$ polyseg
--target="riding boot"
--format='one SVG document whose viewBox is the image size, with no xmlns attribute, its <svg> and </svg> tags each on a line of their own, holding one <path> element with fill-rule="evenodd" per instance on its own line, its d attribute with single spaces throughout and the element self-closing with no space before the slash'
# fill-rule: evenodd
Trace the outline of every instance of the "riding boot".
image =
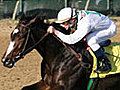
<svg viewBox="0 0 120 90">
<path fill-rule="evenodd" d="M 109 45 L 110 45 L 111 41 L 111 40 L 107 39 L 109 40 L 102 41 L 101 43 L 98 44 L 102 47 L 105 47 Z"/>
<path fill-rule="evenodd" d="M 109 59 L 107 57 L 101 47 L 100 50 L 99 48 L 96 52 L 95 50 L 95 54 L 97 58 L 97 67 L 95 71 L 95 72 L 99 73 L 107 71 L 108 72 L 112 69 L 111 66 Z M 101 62 L 102 65 L 100 65 Z"/>
</svg>

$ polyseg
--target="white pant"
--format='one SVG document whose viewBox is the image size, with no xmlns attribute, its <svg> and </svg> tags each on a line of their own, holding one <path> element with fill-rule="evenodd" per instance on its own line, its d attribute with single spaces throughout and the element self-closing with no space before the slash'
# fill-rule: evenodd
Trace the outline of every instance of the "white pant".
<svg viewBox="0 0 120 90">
<path fill-rule="evenodd" d="M 90 46 L 93 51 L 97 51 L 100 47 L 99 42 L 106 40 L 114 36 L 117 32 L 117 27 L 115 23 L 113 22 L 112 22 L 109 28 L 97 31 L 97 30 L 91 33 L 87 36 L 87 42 L 89 46 Z"/>
</svg>

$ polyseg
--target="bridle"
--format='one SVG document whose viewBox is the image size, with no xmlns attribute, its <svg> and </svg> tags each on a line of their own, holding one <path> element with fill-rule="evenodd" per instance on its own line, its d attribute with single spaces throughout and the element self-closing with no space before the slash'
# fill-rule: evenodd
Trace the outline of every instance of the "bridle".
<svg viewBox="0 0 120 90">
<path fill-rule="evenodd" d="M 20 58 L 24 58 L 25 54 L 33 49 L 49 34 L 48 32 L 43 35 L 39 41 L 35 42 L 35 40 L 31 32 L 31 29 L 29 27 L 29 25 L 35 21 L 36 17 L 30 21 L 29 23 L 25 25 L 21 23 L 21 24 L 18 24 L 24 28 L 25 28 L 25 29 L 28 28 L 28 31 L 27 31 L 27 37 L 26 37 L 25 43 L 23 48 L 22 50 L 19 54 L 15 59 L 13 62 L 15 62 L 18 61 Z M 28 48 L 27 50 L 26 47 L 27 47 L 28 40 L 30 36 L 30 33 L 31 33 L 31 38 L 32 38 L 32 41 L 34 45 L 31 46 L 31 47 Z M 26 50 L 25 49 L 26 49 Z"/>
<path fill-rule="evenodd" d="M 31 33 L 32 42 L 33 40 L 34 45 L 30 47 L 26 50 L 25 50 L 27 45 L 30 34 L 30 30 L 31 31 L 29 27 L 29 25 L 33 23 L 34 21 L 35 23 L 35 21 L 38 16 L 36 16 L 36 17 L 29 22 L 30 23 L 25 24 L 25 25 L 21 23 L 20 26 L 21 26 L 26 29 L 27 27 L 28 29 L 28 33 L 26 39 L 25 44 L 22 51 L 19 55 L 18 57 L 17 55 L 16 61 L 20 59 L 21 58 L 23 58 L 25 54 L 29 51 L 33 49 L 49 34 L 48 32 L 43 35 L 40 40 L 35 43 L 35 41 L 33 36 Z M 54 35 L 54 37 L 62 43 L 65 47 L 69 48 L 70 51 L 76 56 L 78 60 L 82 60 L 80 59 L 81 55 L 77 55 L 77 53 L 69 47 L 67 45 Z M 71 8 L 71 19 L 73 15 L 73 8 Z"/>
<path fill-rule="evenodd" d="M 46 37 L 49 33 L 48 32 L 43 35 L 39 41 L 35 42 L 33 35 L 31 33 L 32 42 L 33 40 L 34 45 L 30 47 L 27 49 L 26 48 L 30 34 L 30 30 L 31 31 L 29 28 L 28 33 L 25 43 L 24 47 L 21 53 L 20 54 L 21 57 L 25 57 L 23 56 L 29 51 L 33 49 Z M 25 51 L 25 49 L 26 49 L 26 50 Z"/>
<path fill-rule="evenodd" d="M 48 36 L 49 33 L 48 32 L 44 34 L 43 36 L 41 37 L 41 39 L 36 42 L 35 42 L 35 40 L 32 34 L 31 34 L 31 37 L 34 44 L 34 45 L 28 48 L 27 50 L 26 47 L 27 47 L 28 40 L 30 36 L 30 32 L 32 31 L 30 30 L 29 25 L 35 21 L 36 18 L 35 18 L 29 22 L 29 23 L 25 25 L 24 24 L 20 24 L 23 28 L 28 28 L 28 33 L 27 33 L 27 37 L 26 38 L 25 44 L 22 50 L 22 52 L 17 56 L 17 58 L 15 58 L 15 60 L 13 62 L 15 62 L 18 61 L 20 58 L 24 58 L 25 54 L 33 49 L 47 36 Z M 87 64 L 82 61 L 82 55 L 75 52 L 69 45 L 67 45 L 55 35 L 53 34 L 53 36 L 64 45 L 65 48 L 67 48 L 69 51 L 74 54 L 78 61 L 80 61 L 82 67 L 83 66 L 84 68 L 90 68 L 91 66 L 90 64 Z M 25 49 L 26 49 L 26 50 Z"/>
</svg>

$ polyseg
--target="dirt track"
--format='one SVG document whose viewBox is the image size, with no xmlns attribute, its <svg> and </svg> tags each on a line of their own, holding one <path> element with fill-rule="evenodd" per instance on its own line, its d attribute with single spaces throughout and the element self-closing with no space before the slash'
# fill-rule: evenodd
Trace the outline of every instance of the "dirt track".
<svg viewBox="0 0 120 90">
<path fill-rule="evenodd" d="M 26 56 L 24 57 L 26 58 L 22 59 L 16 63 L 16 67 L 15 67 L 11 69 L 9 69 L 5 67 L 4 68 L 1 62 L 0 63 L 0 90 L 20 90 L 23 86 L 32 84 L 40 80 L 41 79 L 40 72 L 40 66 L 42 58 L 34 49 L 33 51 Z M 10 35 L 11 32 L 14 28 L 17 22 L 18 21 L 9 20 L 11 19 L 8 19 L 4 20 L 0 20 L 0 59 L 1 59 L 5 51 L 6 50 L 9 43 Z M 120 22 L 119 20 L 118 22 L 116 22 L 118 27 L 118 31 L 116 36 L 113 39 L 112 37 L 112 41 L 119 42 L 120 42 L 120 31 L 119 26 L 120 26 L 119 22 Z"/>
</svg>

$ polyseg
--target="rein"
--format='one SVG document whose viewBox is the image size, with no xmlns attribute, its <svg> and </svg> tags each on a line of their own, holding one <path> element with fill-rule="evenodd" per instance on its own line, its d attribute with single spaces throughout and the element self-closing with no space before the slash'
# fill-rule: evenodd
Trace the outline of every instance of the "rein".
<svg viewBox="0 0 120 90">
<path fill-rule="evenodd" d="M 38 41 L 36 43 L 34 42 L 34 45 L 29 48 L 26 51 L 25 48 L 24 49 L 20 54 L 21 57 L 24 57 L 25 54 L 29 51 L 33 49 L 42 41 L 49 33 L 45 33 L 44 36 L 41 37 L 41 39 Z M 25 45 L 27 45 L 28 39 L 26 40 L 26 44 Z M 26 46 L 23 46 L 26 47 Z M 30 34 L 30 33 L 29 33 Z M 27 37 L 28 38 L 28 37 Z M 33 38 L 34 39 L 34 38 Z M 34 41 L 34 40 L 33 41 Z"/>
<path fill-rule="evenodd" d="M 17 59 L 22 58 L 23 58 L 25 54 L 29 51 L 33 49 L 46 37 L 49 33 L 44 34 L 44 35 L 36 44 L 33 36 L 33 34 L 31 38 L 32 38 L 34 45 L 29 48 L 26 50 L 25 49 L 27 45 L 28 40 L 30 35 L 30 29 L 28 26 L 34 22 L 35 22 L 35 21 L 38 16 L 35 17 L 35 18 L 30 21 L 30 22 L 25 25 L 21 23 L 20 25 L 25 28 L 28 28 L 29 29 L 28 32 L 27 37 L 25 43 L 25 44 L 22 51 L 18 57 Z"/>
<path fill-rule="evenodd" d="M 70 52 L 74 54 L 78 61 L 80 61 L 82 67 L 89 69 L 91 66 L 90 64 L 86 63 L 85 64 L 82 60 L 82 56 L 79 52 L 79 54 L 74 51 L 69 45 L 67 45 L 57 37 L 58 36 L 53 35 L 56 39 L 62 43 Z M 27 37 L 24 48 L 20 54 L 20 58 L 21 56 L 23 58 L 26 53 L 31 50 L 35 48 L 46 36 L 48 36 L 49 33 L 48 32 L 43 35 L 45 36 L 42 36 L 40 40 L 35 43 L 35 41 L 34 44 L 34 45 L 29 48 L 26 50 L 25 50 L 28 40 L 28 39 L 30 35 L 30 30 L 30 28 L 28 33 L 29 35 L 27 35 Z M 34 41 L 34 37 L 33 40 Z"/>
<path fill-rule="evenodd" d="M 30 28 L 27 26 L 31 23 L 33 23 L 33 21 L 32 19 L 30 23 L 26 25 L 22 24 L 19 25 L 21 25 L 25 28 L 29 28 L 27 36 L 25 43 L 25 44 L 22 51 L 16 59 L 15 61 L 18 61 L 20 58 L 24 58 L 24 55 L 29 51 L 33 49 L 46 37 L 49 33 L 46 33 L 42 36 L 40 40 L 35 43 L 35 41 L 33 35 L 31 33 L 31 37 L 33 41 L 34 45 L 29 48 L 26 50 L 25 49 L 27 45 L 29 37 L 30 37 Z"/>
<path fill-rule="evenodd" d="M 49 33 L 48 32 L 43 35 L 45 36 L 42 36 L 40 40 L 35 43 L 35 41 L 33 36 L 33 34 L 31 38 L 32 38 L 34 45 L 29 48 L 26 50 L 25 49 L 27 45 L 29 37 L 30 37 L 30 29 L 28 26 L 34 22 L 35 22 L 35 21 L 37 17 L 35 17 L 35 18 L 31 20 L 28 24 L 24 25 L 25 24 L 19 24 L 25 28 L 28 28 L 29 30 L 28 29 L 28 34 L 26 39 L 25 44 L 22 51 L 18 57 L 17 57 L 15 61 L 16 61 L 20 58 L 23 58 L 26 53 L 31 50 L 35 48 L 46 36 L 48 36 Z M 85 67 L 83 68 L 88 68 L 88 69 L 92 66 L 90 64 L 86 63 L 85 64 L 82 60 L 82 55 L 80 53 L 76 53 L 69 45 L 67 45 L 57 37 L 58 36 L 53 35 L 56 39 L 62 43 L 70 52 L 74 54 L 77 59 L 77 60 L 81 62 L 81 66 Z"/>
<path fill-rule="evenodd" d="M 82 60 L 82 55 L 80 53 L 76 53 L 75 50 L 74 50 L 68 45 L 67 45 L 55 35 L 53 35 L 56 39 L 64 45 L 64 47 L 65 47 L 73 54 L 74 54 L 78 61 L 80 61 L 82 67 L 86 68 L 87 69 L 88 69 L 92 66 L 88 63 L 84 63 Z"/>
<path fill-rule="evenodd" d="M 73 53 L 78 60 L 78 61 L 82 61 L 82 55 L 75 52 L 71 47 L 67 45 L 61 40 L 57 37 L 58 36 L 53 35 L 56 39 L 62 43 L 71 53 Z"/>
</svg>

